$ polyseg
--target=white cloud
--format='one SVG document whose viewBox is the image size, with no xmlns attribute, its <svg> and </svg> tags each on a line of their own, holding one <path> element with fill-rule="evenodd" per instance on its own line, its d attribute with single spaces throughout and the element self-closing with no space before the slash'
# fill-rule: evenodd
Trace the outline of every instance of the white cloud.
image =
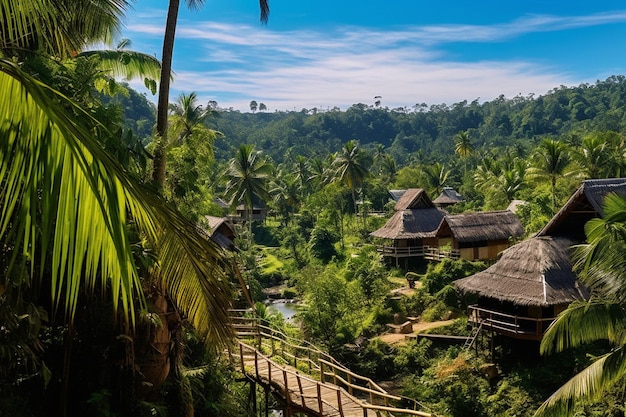
<svg viewBox="0 0 626 417">
<path fill-rule="evenodd" d="M 453 42 L 501 42 L 528 33 L 564 30 L 626 21 L 626 12 L 576 17 L 529 16 L 507 23 L 488 26 L 468 25 L 448 25 L 413 27 L 388 31 L 372 30 L 360 27 L 346 27 L 324 32 L 307 30 L 283 32 L 239 24 L 200 22 L 190 26 L 182 22 L 177 31 L 176 53 L 174 67 L 176 78 L 172 88 L 173 97 L 181 92 L 196 91 L 202 100 L 217 100 L 221 106 L 247 110 L 252 99 L 265 103 L 272 110 L 286 110 L 316 107 L 345 107 L 360 102 L 371 104 L 375 95 L 382 95 L 382 104 L 391 108 L 408 106 L 423 102 L 434 104 L 477 99 L 490 100 L 502 94 L 508 97 L 533 93 L 542 94 L 559 85 L 571 85 L 587 80 L 574 80 L 572 75 L 556 66 L 541 64 L 519 58 L 514 60 L 478 59 L 473 62 L 458 62 L 444 51 L 443 44 Z M 158 37 L 162 36 L 162 27 L 143 23 L 130 23 L 129 28 L 131 40 L 134 33 Z"/>
</svg>

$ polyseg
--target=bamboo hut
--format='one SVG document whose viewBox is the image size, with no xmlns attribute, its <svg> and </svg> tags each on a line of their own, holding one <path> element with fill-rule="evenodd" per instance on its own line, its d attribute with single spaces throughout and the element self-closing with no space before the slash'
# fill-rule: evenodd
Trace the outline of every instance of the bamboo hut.
<svg viewBox="0 0 626 417">
<path fill-rule="evenodd" d="M 515 214 L 507 210 L 497 211 L 465 213 L 445 216 L 436 233 L 439 248 L 450 245 L 451 250 L 457 252 L 461 258 L 471 260 L 491 260 L 496 259 L 499 253 L 510 246 L 512 240 L 521 238 L 524 233 L 523 226 Z"/>
<path fill-rule="evenodd" d="M 484 271 L 456 281 L 453 284 L 461 294 L 476 297 L 477 303 L 469 307 L 469 321 L 473 324 L 513 338 L 531 340 L 541 340 L 545 331 L 554 318 L 573 301 L 587 299 L 588 291 L 581 285 L 572 269 L 570 253 L 573 240 L 562 237 L 541 236 L 529 239 L 506 249 L 496 263 Z"/>
<path fill-rule="evenodd" d="M 423 259 L 426 248 L 436 245 L 435 234 L 446 212 L 436 207 L 423 189 L 407 189 L 399 198 L 394 207 L 395 213 L 380 229 L 370 233 L 371 236 L 385 240 L 386 244 L 378 246 L 378 250 L 383 256 L 395 259 L 397 266 L 400 258 L 418 257 Z"/>
</svg>

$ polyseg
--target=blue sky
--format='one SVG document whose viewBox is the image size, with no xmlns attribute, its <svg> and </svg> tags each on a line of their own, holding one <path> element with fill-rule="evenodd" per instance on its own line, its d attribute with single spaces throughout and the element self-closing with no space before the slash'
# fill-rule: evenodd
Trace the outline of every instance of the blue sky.
<svg viewBox="0 0 626 417">
<path fill-rule="evenodd" d="M 626 7 L 624 1 L 550 0 L 427 1 L 421 0 L 366 1 L 346 0 L 270 0 L 270 17 L 267 25 L 260 24 L 258 0 L 206 0 L 201 10 L 189 11 L 182 0 L 173 63 L 175 75 L 171 90 L 172 101 L 182 92 L 196 91 L 202 103 L 215 99 L 221 107 L 249 111 L 250 100 L 264 103 L 269 111 L 340 107 L 344 109 L 355 103 L 374 104 L 374 96 L 381 96 L 382 106 L 410 108 L 418 103 L 434 104 L 492 100 L 502 94 L 509 98 L 519 95 L 544 94 L 555 87 L 590 83 L 626 72 Z M 131 39 L 133 49 L 160 57 L 168 1 L 164 0 L 136 1 L 127 15 L 122 36 Z M 139 91 L 146 92 L 140 83 L 134 84 Z"/>
</svg>

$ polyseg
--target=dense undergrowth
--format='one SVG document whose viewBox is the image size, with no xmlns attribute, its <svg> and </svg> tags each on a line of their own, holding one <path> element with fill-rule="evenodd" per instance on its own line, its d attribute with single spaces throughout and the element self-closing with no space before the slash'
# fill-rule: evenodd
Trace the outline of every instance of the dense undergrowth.
<svg viewBox="0 0 626 417">
<path fill-rule="evenodd" d="M 441 263 L 421 264 L 411 274 L 419 280 L 411 294 L 398 296 L 392 289 L 407 285 L 405 271 L 382 263 L 373 244 L 342 244 L 336 239 L 332 242 L 334 254 L 330 259 L 314 252 L 310 247 L 300 255 L 307 260 L 306 265 L 299 265 L 290 249 L 280 246 L 253 250 L 258 258 L 269 257 L 257 263 L 257 268 L 249 271 L 249 279 L 257 282 L 256 288 L 281 284 L 282 291 L 296 297 L 301 305 L 293 321 L 286 321 L 277 313 L 263 313 L 277 326 L 284 330 L 308 339 L 324 348 L 355 372 L 391 387 L 393 392 L 417 400 L 425 409 L 442 416 L 531 416 L 543 401 L 574 374 L 590 362 L 589 352 L 601 352 L 605 346 L 592 346 L 547 357 L 540 356 L 538 343 L 514 341 L 488 335 L 478 338 L 475 346 L 468 350 L 459 345 L 442 344 L 425 339 L 411 339 L 399 344 L 387 344 L 377 337 L 388 330 L 387 324 L 405 320 L 409 317 L 419 317 L 423 321 L 454 319 L 453 324 L 436 330 L 437 334 L 469 335 L 469 328 L 464 314 L 467 300 L 462 299 L 450 285 L 453 281 L 484 269 L 488 265 L 478 262 L 445 260 Z M 618 389 L 593 405 L 578 406 L 580 416 L 599 416 L 619 400 Z M 263 236 L 280 235 L 280 227 L 269 222 L 256 228 Z M 274 257 L 282 260 L 282 268 L 275 268 L 276 262 L 269 262 Z M 259 302 L 265 297 L 263 291 L 256 291 Z M 346 241 L 357 242 L 351 236 Z"/>
</svg>

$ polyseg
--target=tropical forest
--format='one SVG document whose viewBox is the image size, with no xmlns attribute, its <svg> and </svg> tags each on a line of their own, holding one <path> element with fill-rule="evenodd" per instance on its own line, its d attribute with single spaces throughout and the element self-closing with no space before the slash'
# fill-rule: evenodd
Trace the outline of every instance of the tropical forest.
<svg viewBox="0 0 626 417">
<path fill-rule="evenodd" d="M 390 108 L 379 100 L 340 107 L 272 111 L 251 96 L 249 111 L 240 111 L 214 101 L 202 102 L 193 90 L 169 99 L 177 8 L 202 6 L 203 1 L 170 2 L 161 58 L 133 50 L 131 41 L 117 37 L 129 1 L 0 0 L 0 417 L 251 416 L 626 416 L 626 76 L 618 75 L 576 86 L 556 86 L 545 94 Z M 260 21 L 268 21 L 269 3 L 258 1 Z M 131 80 L 145 85 L 142 91 L 131 87 Z"/>
</svg>

